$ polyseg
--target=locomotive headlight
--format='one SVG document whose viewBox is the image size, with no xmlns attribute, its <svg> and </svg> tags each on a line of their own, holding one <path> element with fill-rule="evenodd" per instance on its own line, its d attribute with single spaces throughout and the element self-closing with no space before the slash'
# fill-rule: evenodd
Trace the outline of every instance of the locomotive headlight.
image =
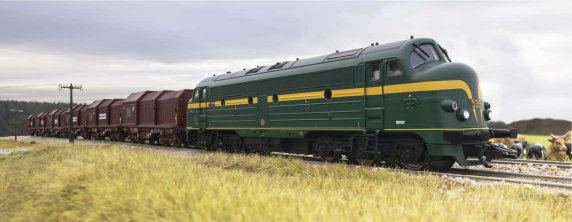
<svg viewBox="0 0 572 222">
<path fill-rule="evenodd" d="M 462 109 L 457 111 L 457 118 L 462 121 L 468 120 L 470 116 L 470 115 L 469 111 L 465 109 Z"/>
<path fill-rule="evenodd" d="M 492 118 L 492 114 L 490 108 L 491 110 L 491 106 L 490 103 L 486 102 L 483 103 L 484 108 L 483 115 L 484 113 L 484 117 L 486 121 L 490 121 Z"/>
<path fill-rule="evenodd" d="M 458 106 L 457 102 L 451 99 L 446 99 L 442 101 L 440 105 L 441 105 L 442 109 L 443 109 L 448 112 L 452 112 L 457 111 L 458 107 Z"/>
<path fill-rule="evenodd" d="M 490 103 L 489 103 L 485 101 L 483 104 L 484 108 L 486 109 L 490 109 L 491 107 Z"/>
<path fill-rule="evenodd" d="M 484 111 L 484 117 L 486 121 L 490 121 L 492 118 L 492 114 L 491 110 L 487 109 L 485 110 Z"/>
</svg>

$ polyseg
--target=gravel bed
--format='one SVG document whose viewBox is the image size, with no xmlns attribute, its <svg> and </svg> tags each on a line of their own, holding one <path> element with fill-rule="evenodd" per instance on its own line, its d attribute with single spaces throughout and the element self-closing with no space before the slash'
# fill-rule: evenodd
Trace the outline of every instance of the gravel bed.
<svg viewBox="0 0 572 222">
<path fill-rule="evenodd" d="M 468 169 L 479 170 L 508 172 L 513 173 L 522 173 L 544 175 L 570 177 L 572 183 L 572 168 L 559 168 L 555 166 L 551 166 L 547 164 L 540 165 L 528 164 L 504 164 L 494 163 L 492 168 L 487 168 L 481 165 L 476 166 L 472 166 L 462 167 L 456 164 L 453 166 L 456 168 Z"/>
</svg>

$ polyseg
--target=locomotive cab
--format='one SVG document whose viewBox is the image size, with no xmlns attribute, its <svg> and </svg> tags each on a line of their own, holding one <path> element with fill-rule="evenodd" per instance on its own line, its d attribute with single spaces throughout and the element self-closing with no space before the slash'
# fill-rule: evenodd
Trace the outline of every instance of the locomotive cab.
<svg viewBox="0 0 572 222">
<path fill-rule="evenodd" d="M 429 158 L 440 160 L 447 160 L 444 165 L 453 164 L 453 159 L 461 165 L 467 165 L 482 164 L 489 167 L 488 162 L 484 160 L 483 156 L 490 160 L 496 156 L 511 157 L 513 152 L 494 147 L 487 141 L 491 138 L 500 137 L 516 137 L 516 130 L 496 129 L 489 129 L 486 123 L 490 118 L 490 104 L 483 102 L 477 74 L 471 67 L 461 63 L 451 62 L 446 50 L 430 39 L 414 39 L 402 50 L 401 63 L 406 74 L 393 80 L 391 76 L 387 75 L 384 87 L 385 120 L 384 131 L 398 134 L 405 132 L 412 133 L 422 140 Z M 478 159 L 472 162 L 470 158 Z"/>
</svg>

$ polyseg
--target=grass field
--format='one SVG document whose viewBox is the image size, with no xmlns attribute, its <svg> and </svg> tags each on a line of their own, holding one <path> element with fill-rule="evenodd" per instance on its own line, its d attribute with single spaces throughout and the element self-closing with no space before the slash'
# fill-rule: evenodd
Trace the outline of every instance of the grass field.
<svg viewBox="0 0 572 222">
<path fill-rule="evenodd" d="M 31 147 L 36 144 L 32 144 L 24 142 L 15 142 L 12 140 L 0 140 L 0 149 L 9 149 L 23 147 Z"/>
<path fill-rule="evenodd" d="M 530 145 L 531 144 L 540 143 L 544 145 L 546 147 L 550 146 L 550 142 L 548 140 L 550 137 L 550 135 L 534 135 L 522 134 L 522 136 L 524 136 Z"/>
<path fill-rule="evenodd" d="M 79 220 L 102 221 L 229 221 L 459 221 L 568 221 L 572 216 L 570 209 L 571 196 L 509 185 L 478 185 L 459 184 L 432 176 L 414 176 L 369 168 L 348 168 L 342 165 L 314 165 L 291 159 L 211 153 L 183 157 L 161 152 L 138 149 L 120 148 L 109 145 L 98 146 L 39 144 L 31 151 L 12 154 L 0 160 L 0 221 L 74 221 Z M 0 146 L 11 146 L 3 141 Z"/>
</svg>

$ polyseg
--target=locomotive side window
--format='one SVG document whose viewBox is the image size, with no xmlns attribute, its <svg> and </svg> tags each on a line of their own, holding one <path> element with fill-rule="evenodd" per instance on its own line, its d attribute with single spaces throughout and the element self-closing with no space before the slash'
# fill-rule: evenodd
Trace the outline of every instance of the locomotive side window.
<svg viewBox="0 0 572 222">
<path fill-rule="evenodd" d="M 194 97 L 192 98 L 199 99 L 200 95 L 200 90 L 196 90 L 194 94 Z"/>
<path fill-rule="evenodd" d="M 379 65 L 375 64 L 370 66 L 371 67 L 371 71 L 369 75 L 369 80 L 372 81 L 376 81 L 380 80 L 380 69 Z"/>
<path fill-rule="evenodd" d="M 433 45 L 428 43 L 424 43 L 426 44 L 419 44 L 421 45 L 413 44 L 413 49 L 410 56 L 410 63 L 413 68 L 415 68 L 421 65 L 432 61 L 436 61 L 440 59 Z"/>
<path fill-rule="evenodd" d="M 387 64 L 387 76 L 390 77 L 395 76 L 399 76 L 403 74 L 400 64 L 399 65 L 398 61 L 389 61 Z"/>
</svg>

